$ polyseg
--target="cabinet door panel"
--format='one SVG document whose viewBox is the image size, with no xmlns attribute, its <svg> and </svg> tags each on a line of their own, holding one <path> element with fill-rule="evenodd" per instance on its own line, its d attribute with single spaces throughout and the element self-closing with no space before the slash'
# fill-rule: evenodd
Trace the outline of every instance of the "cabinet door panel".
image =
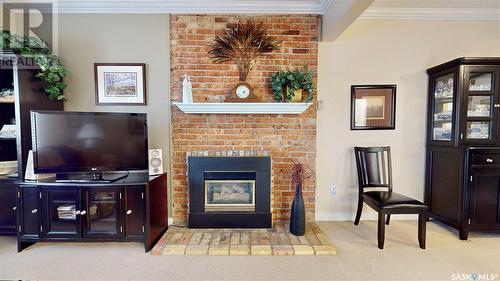
<svg viewBox="0 0 500 281">
<path fill-rule="evenodd" d="M 83 222 L 83 237 L 121 237 L 123 232 L 123 228 L 121 216 L 121 200 L 122 196 L 121 189 L 117 188 L 85 188 L 83 191 L 83 198 L 84 210 L 81 214 Z"/>
<path fill-rule="evenodd" d="M 485 229 L 500 228 L 500 208 L 499 204 L 500 180 L 500 175 L 496 174 L 480 174 L 475 176 L 472 189 L 471 204 L 472 208 L 471 213 L 471 221 L 473 228 L 478 230 Z"/>
<path fill-rule="evenodd" d="M 39 222 L 39 193 L 37 188 L 22 188 L 20 201 L 21 205 L 21 236 L 28 238 L 38 238 L 39 236 L 40 225 Z"/>
<path fill-rule="evenodd" d="M 431 189 L 428 204 L 431 212 L 450 222 L 455 225 L 459 225 L 460 203 L 460 188 L 462 187 L 460 183 L 462 179 L 460 173 L 462 162 L 461 163 L 462 155 L 453 150 L 447 151 L 431 151 L 431 165 L 432 169 L 429 174 L 430 178 L 429 184 Z"/>
<path fill-rule="evenodd" d="M 125 236 L 130 238 L 137 237 L 143 237 L 144 215 L 144 197 L 143 188 L 126 188 L 125 198 Z"/>
<path fill-rule="evenodd" d="M 80 236 L 80 200 L 80 195 L 77 188 L 65 187 L 61 188 L 45 188 L 42 193 L 42 202 L 43 234 L 44 236 L 49 238 L 54 237 L 68 237 L 76 238 Z"/>
<path fill-rule="evenodd" d="M 495 66 L 468 66 L 465 68 L 464 85 L 464 96 L 462 104 L 460 138 L 462 144 L 472 144 L 477 145 L 482 144 L 486 145 L 493 144 L 497 142 L 499 112 L 499 91 L 498 87 L 500 76 L 500 68 Z"/>
<path fill-rule="evenodd" d="M 0 187 L 0 234 L 16 234 L 16 189 L 14 185 L 7 185 Z"/>
<path fill-rule="evenodd" d="M 431 130 L 430 135 L 430 140 L 435 143 L 448 145 L 454 142 L 454 132 L 456 116 L 455 110 L 456 106 L 456 93 L 457 89 L 456 84 L 457 76 L 456 72 L 447 72 L 431 77 L 431 89 L 432 93 L 430 103 L 430 107 L 432 111 L 430 126 Z"/>
</svg>

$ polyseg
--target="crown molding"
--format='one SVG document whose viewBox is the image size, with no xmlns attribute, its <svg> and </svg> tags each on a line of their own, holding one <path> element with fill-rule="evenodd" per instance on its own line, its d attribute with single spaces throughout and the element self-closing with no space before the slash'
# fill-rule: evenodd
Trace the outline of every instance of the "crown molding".
<svg viewBox="0 0 500 281">
<path fill-rule="evenodd" d="M 370 7 L 357 19 L 372 20 L 392 19 L 397 20 L 500 20 L 500 9 L 480 9 L 446 8 L 386 8 Z"/>
<path fill-rule="evenodd" d="M 326 13 L 335 0 L 322 0 L 321 3 L 321 13 L 319 14 L 323 15 L 326 14 Z"/>
<path fill-rule="evenodd" d="M 123 13 L 146 14 L 321 14 L 326 11 L 334 0 L 323 0 L 319 1 L 311 0 L 280 1 L 276 0 L 267 1 L 257 0 L 215 0 L 211 1 L 203 0 L 142 0 L 138 1 L 126 0 L 85 0 L 81 1 L 73 0 L 58 0 L 58 12 L 63 13 Z"/>
</svg>

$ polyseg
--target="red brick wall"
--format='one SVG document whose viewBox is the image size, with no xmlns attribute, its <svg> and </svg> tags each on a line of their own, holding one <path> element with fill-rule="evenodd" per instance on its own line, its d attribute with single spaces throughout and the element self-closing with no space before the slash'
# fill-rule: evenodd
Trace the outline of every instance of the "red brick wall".
<svg viewBox="0 0 500 281">
<path fill-rule="evenodd" d="M 172 106 L 173 199 L 174 223 L 187 223 L 188 199 L 186 153 L 192 151 L 255 150 L 269 153 L 272 158 L 272 209 L 274 221 L 288 220 L 294 192 L 290 183 L 290 169 L 292 162 L 302 161 L 311 169 L 313 177 L 305 183 L 303 193 L 306 205 L 308 219 L 314 219 L 315 197 L 316 128 L 316 115 L 315 106 L 311 106 L 307 111 L 300 115 L 250 115 L 218 114 L 185 114 L 176 107 Z M 172 15 L 170 20 L 171 74 L 171 101 L 182 101 L 182 78 L 185 73 L 190 74 L 193 90 L 193 98 L 195 102 L 218 102 L 223 100 L 239 80 L 236 65 L 230 63 L 216 64 L 211 61 L 207 52 L 216 35 L 241 20 L 245 21 L 249 17 L 204 15 Z M 303 67 L 305 65 L 317 72 L 317 44 L 319 20 L 317 16 L 299 15 L 273 16 L 251 16 L 257 22 L 263 22 L 269 34 L 282 41 L 278 50 L 259 59 L 248 76 L 247 82 L 254 87 L 254 92 L 263 102 L 273 102 L 273 95 L 270 84 L 270 76 L 276 71 Z"/>
</svg>

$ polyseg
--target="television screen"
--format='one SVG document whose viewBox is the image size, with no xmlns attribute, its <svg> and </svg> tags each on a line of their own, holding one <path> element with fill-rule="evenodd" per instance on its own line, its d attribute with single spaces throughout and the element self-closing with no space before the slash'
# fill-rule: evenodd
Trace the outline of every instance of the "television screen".
<svg viewBox="0 0 500 281">
<path fill-rule="evenodd" d="M 114 171 L 147 170 L 147 129 L 146 114 L 126 113 L 94 113 L 47 111 L 32 112 L 32 134 L 34 157 L 34 167 L 36 173 L 64 173 L 94 171 Z"/>
</svg>

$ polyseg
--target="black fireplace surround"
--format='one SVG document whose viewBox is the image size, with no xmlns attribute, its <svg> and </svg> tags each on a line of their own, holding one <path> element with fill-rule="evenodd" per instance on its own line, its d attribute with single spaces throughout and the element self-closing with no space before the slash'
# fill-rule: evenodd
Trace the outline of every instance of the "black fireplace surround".
<svg viewBox="0 0 500 281">
<path fill-rule="evenodd" d="M 189 204 L 189 217 L 188 226 L 191 228 L 270 228 L 272 225 L 271 202 L 271 157 L 188 157 Z M 254 194 L 255 211 L 205 211 L 205 180 L 255 180 L 255 196 Z"/>
</svg>

